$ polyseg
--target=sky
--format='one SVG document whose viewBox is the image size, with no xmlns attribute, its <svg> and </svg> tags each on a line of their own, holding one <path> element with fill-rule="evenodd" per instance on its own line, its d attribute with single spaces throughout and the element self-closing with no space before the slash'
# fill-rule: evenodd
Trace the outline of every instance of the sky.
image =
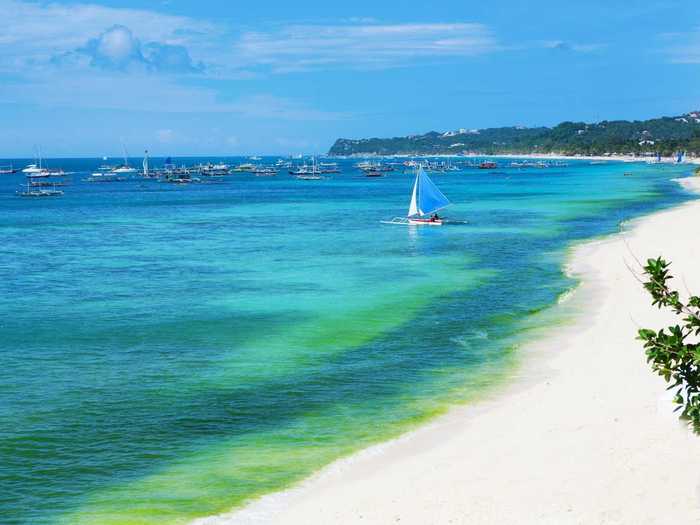
<svg viewBox="0 0 700 525">
<path fill-rule="evenodd" d="M 0 119 L 0 157 L 32 157 L 38 146 L 46 157 L 117 155 L 125 148 L 138 156 L 146 148 L 154 155 L 224 155 L 324 153 L 337 138 L 392 137 L 436 131 L 516 125 L 550 126 L 566 120 L 587 121 L 648 118 L 700 109 L 700 0 L 508 0 L 384 1 L 354 0 L 350 2 L 312 1 L 186 0 L 89 2 L 0 0 Z"/>
</svg>

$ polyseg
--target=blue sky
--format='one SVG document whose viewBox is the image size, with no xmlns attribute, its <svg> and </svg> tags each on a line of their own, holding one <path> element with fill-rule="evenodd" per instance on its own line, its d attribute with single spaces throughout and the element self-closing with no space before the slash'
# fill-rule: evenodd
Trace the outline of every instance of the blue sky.
<svg viewBox="0 0 700 525">
<path fill-rule="evenodd" d="M 326 151 L 336 137 L 396 136 L 431 131 L 511 125 L 552 125 L 564 120 L 639 119 L 700 109 L 700 2 L 688 0 L 608 1 L 517 0 L 416 2 L 214 1 L 27 2 L 20 0 L 0 0 L 3 21 L 0 39 L 0 157 L 31 156 L 36 144 L 49 156 L 119 154 L 122 142 L 135 154 L 147 148 L 156 155 L 312 153 Z"/>
</svg>

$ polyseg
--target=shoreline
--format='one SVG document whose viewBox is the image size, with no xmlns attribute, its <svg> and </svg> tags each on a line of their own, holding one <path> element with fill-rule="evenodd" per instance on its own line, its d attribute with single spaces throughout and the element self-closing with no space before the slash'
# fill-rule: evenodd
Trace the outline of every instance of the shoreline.
<svg viewBox="0 0 700 525">
<path fill-rule="evenodd" d="M 429 155 L 421 154 L 411 155 L 407 154 L 385 155 L 368 154 L 364 155 L 336 156 L 327 156 L 330 158 L 353 159 L 378 158 L 451 158 L 449 159 L 460 158 L 471 159 L 478 158 L 550 160 L 564 161 L 569 160 L 592 161 L 603 161 L 633 163 L 645 163 L 649 159 L 645 157 L 637 157 L 629 155 L 592 155 L 588 156 L 580 155 L 570 155 L 543 153 L 529 153 L 527 154 L 440 154 Z M 685 158 L 684 164 L 696 165 L 700 165 L 700 157 Z M 663 157 L 661 162 L 652 164 L 675 164 L 675 159 L 671 157 Z"/>
<path fill-rule="evenodd" d="M 700 218 L 700 200 L 632 220 L 620 233 L 571 246 L 565 267 L 580 282 L 559 308 L 571 309 L 574 320 L 521 347 L 521 362 L 512 380 L 474 404 L 454 407 L 448 413 L 397 438 L 336 461 L 290 489 L 265 496 L 231 512 L 193 521 L 198 525 L 283 523 L 287 524 L 344 523 L 360 521 L 364 523 L 633 523 L 700 522 L 700 439 L 679 423 L 664 382 L 647 367 L 641 343 L 635 340 L 636 326 L 659 327 L 672 319 L 651 306 L 651 300 L 623 263 L 632 260 L 631 251 L 642 260 L 662 254 L 672 261 L 679 284 L 683 276 L 690 289 L 700 289 L 700 275 L 692 275 L 694 261 L 700 253 L 692 245 L 692 231 L 672 227 L 679 224 L 692 224 Z M 700 178 L 684 178 L 681 183 L 686 189 L 700 193 Z"/>
</svg>

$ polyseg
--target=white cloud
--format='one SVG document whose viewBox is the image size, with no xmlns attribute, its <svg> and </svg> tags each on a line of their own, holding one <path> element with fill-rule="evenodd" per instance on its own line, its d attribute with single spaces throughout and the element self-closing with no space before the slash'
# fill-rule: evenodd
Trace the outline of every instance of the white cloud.
<svg viewBox="0 0 700 525">
<path fill-rule="evenodd" d="M 660 35 L 660 37 L 664 43 L 664 49 L 673 63 L 696 64 L 700 64 L 700 26 L 693 31 L 685 33 L 668 33 Z"/>
<path fill-rule="evenodd" d="M 235 55 L 242 65 L 250 67 L 254 65 L 269 66 L 273 72 L 301 71 L 332 67 L 370 68 L 399 66 L 413 61 L 450 57 L 468 57 L 496 51 L 498 47 L 496 39 L 486 26 L 475 23 L 431 24 L 357 24 L 326 26 L 303 25 L 287 26 L 272 32 L 248 32 L 243 34 L 234 47 Z"/>
<path fill-rule="evenodd" d="M 560 40 L 551 40 L 542 42 L 542 46 L 546 48 L 566 52 L 589 53 L 601 50 L 607 46 L 604 44 L 592 44 L 594 43 L 584 44 L 571 42 Z"/>
<path fill-rule="evenodd" d="M 171 129 L 161 129 L 156 132 L 156 138 L 158 142 L 165 144 L 172 142 L 175 136 L 175 132 Z"/>
<path fill-rule="evenodd" d="M 64 65 L 68 64 L 74 66 L 88 61 L 90 66 L 106 69 L 127 71 L 140 70 L 176 73 L 189 73 L 200 72 L 205 68 L 201 63 L 195 67 L 187 49 L 183 46 L 157 42 L 148 42 L 144 45 L 127 26 L 115 25 L 107 29 L 97 37 L 89 40 L 81 47 L 53 58 L 51 63 Z"/>
<path fill-rule="evenodd" d="M 160 46 L 184 47 L 198 57 L 204 57 L 211 48 L 211 42 L 222 33 L 220 28 L 208 22 L 182 17 L 163 14 L 155 11 L 134 9 L 114 8 L 91 4 L 77 4 L 65 5 L 24 2 L 17 0 L 0 0 L 0 10 L 3 14 L 3 29 L 0 33 L 0 47 L 4 50 L 0 55 L 0 71 L 11 73 L 43 68 L 60 58 L 92 45 L 92 51 L 98 56 L 118 63 L 140 52 L 139 41 L 155 43 Z M 72 66 L 85 65 L 77 59 Z"/>
<path fill-rule="evenodd" d="M 236 67 L 225 65 L 231 46 L 225 44 L 224 30 L 207 22 L 142 10 L 118 9 L 86 4 L 63 5 L 30 3 L 13 0 L 0 0 L 0 12 L 6 14 L 0 34 L 0 72 L 4 77 L 0 85 L 0 102 L 59 108 L 181 113 L 227 113 L 242 117 L 287 120 L 335 120 L 348 115 L 317 110 L 302 103 L 263 94 L 234 98 L 222 98 L 222 91 L 216 80 L 224 72 L 229 79 L 236 74 Z M 191 85 L 177 74 L 203 71 L 194 63 L 190 51 L 197 57 L 211 58 L 213 62 L 206 70 L 208 85 Z M 177 75 L 157 75 L 163 72 Z"/>
<path fill-rule="evenodd" d="M 103 109 L 127 111 L 179 113 L 205 113 L 228 114 L 256 119 L 264 119 L 302 121 L 328 121 L 351 118 L 348 114 L 318 110 L 300 102 L 265 94 L 239 97 L 233 100 L 223 100 L 215 88 L 180 85 L 175 78 L 150 75 L 146 73 L 124 75 L 117 72 L 106 71 L 99 75 L 62 75 L 55 73 L 50 76 L 27 79 L 23 82 L 0 82 L 0 103 L 32 104 L 50 108 Z"/>
<path fill-rule="evenodd" d="M 226 113 L 249 118 L 328 121 L 351 118 L 346 114 L 315 109 L 306 103 L 260 93 L 234 97 L 228 94 L 232 84 L 218 81 L 245 78 L 257 75 L 336 68 L 370 69 L 401 66 L 417 62 L 482 55 L 500 49 L 492 31 L 479 23 L 381 24 L 369 19 L 355 19 L 327 25 L 278 25 L 273 29 L 239 32 L 229 26 L 188 17 L 168 15 L 154 10 L 117 8 L 85 3 L 68 4 L 31 2 L 18 0 L 0 0 L 0 11 L 4 15 L 0 37 L 0 102 L 62 108 L 184 113 Z"/>
<path fill-rule="evenodd" d="M 208 78 L 238 78 L 250 76 L 252 71 L 277 73 L 324 68 L 368 68 L 400 66 L 414 61 L 479 55 L 500 49 L 490 28 L 478 23 L 380 24 L 369 18 L 348 19 L 335 24 L 313 25 L 283 25 L 267 30 L 237 32 L 235 28 L 218 23 L 143 9 L 116 8 L 93 4 L 49 4 L 10 0 L 0 0 L 0 11 L 4 16 L 0 40 L 0 72 L 13 73 L 44 70 L 48 67 L 83 69 L 90 67 L 126 69 L 139 65 L 151 71 L 180 73 L 202 71 L 204 64 Z"/>
<path fill-rule="evenodd" d="M 115 63 L 121 63 L 128 60 L 135 55 L 140 55 L 140 46 L 130 30 L 124 26 L 115 25 L 106 31 L 98 38 L 94 40 L 95 44 L 95 54 L 108 60 Z"/>
</svg>

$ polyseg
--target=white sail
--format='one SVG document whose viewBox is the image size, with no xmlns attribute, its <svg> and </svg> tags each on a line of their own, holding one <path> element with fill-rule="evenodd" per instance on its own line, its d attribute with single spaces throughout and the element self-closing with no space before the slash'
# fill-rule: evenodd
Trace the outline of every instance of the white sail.
<svg viewBox="0 0 700 525">
<path fill-rule="evenodd" d="M 413 187 L 412 196 L 407 216 L 411 217 L 418 214 L 417 199 L 418 184 L 419 178 L 419 174 L 417 174 Z"/>
<path fill-rule="evenodd" d="M 421 167 L 419 167 L 414 185 L 411 203 L 409 208 L 408 217 L 418 215 L 423 216 L 428 215 L 450 205 L 450 201 L 442 193 L 427 175 Z"/>
<path fill-rule="evenodd" d="M 149 173 L 148 154 L 148 149 L 147 151 L 146 149 L 145 154 L 143 161 L 143 175 L 147 178 Z"/>
</svg>

